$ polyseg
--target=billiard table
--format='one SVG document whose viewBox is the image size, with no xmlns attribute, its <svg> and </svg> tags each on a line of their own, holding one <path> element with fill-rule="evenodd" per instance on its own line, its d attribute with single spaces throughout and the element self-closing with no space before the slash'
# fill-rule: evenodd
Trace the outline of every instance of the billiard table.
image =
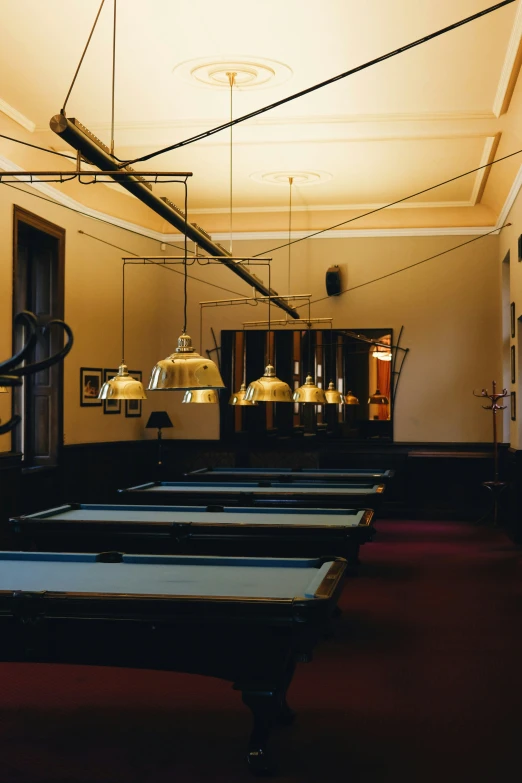
<svg viewBox="0 0 522 783">
<path fill-rule="evenodd" d="M 349 485 L 332 482 L 295 482 L 290 485 L 283 485 L 279 481 L 225 482 L 190 481 L 180 482 L 155 481 L 118 490 L 126 502 L 130 503 L 168 505 L 188 505 L 247 506 L 309 508 L 370 508 L 376 510 L 380 505 L 385 485 L 368 482 L 353 483 Z"/>
<path fill-rule="evenodd" d="M 375 483 L 386 483 L 395 475 L 393 470 L 363 468 L 357 469 L 284 468 L 273 468 L 253 467 L 247 468 L 225 467 L 205 467 L 184 474 L 187 480 L 208 481 L 249 481 L 266 480 L 292 483 L 296 481 L 334 481 L 342 483 L 357 483 L 363 481 L 371 481 Z"/>
<path fill-rule="evenodd" d="M 297 557 L 340 556 L 353 563 L 357 561 L 360 545 L 373 537 L 373 511 L 369 509 L 336 509 L 235 507 L 218 509 L 214 507 L 70 504 L 28 515 L 10 518 L 13 549 L 42 551 L 95 552 L 112 550 L 141 553 L 190 554 L 221 554 L 239 556 Z"/>
<path fill-rule="evenodd" d="M 104 554 L 77 554 L 0 552 L 0 660 L 126 667 L 189 672 L 229 679 L 253 714 L 253 728 L 248 745 L 247 762 L 254 773 L 265 774 L 271 767 L 266 753 L 269 734 L 275 723 L 290 723 L 293 716 L 285 698 L 297 661 L 310 661 L 313 648 L 328 629 L 342 586 L 346 563 L 341 559 L 264 559 Z"/>
</svg>

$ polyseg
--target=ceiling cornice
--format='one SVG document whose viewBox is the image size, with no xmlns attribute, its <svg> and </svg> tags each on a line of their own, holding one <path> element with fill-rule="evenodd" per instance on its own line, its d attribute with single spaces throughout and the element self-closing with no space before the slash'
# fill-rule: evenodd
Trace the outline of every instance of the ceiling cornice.
<svg viewBox="0 0 522 783">
<path fill-rule="evenodd" d="M 495 97 L 492 108 L 495 116 L 499 117 L 507 111 L 513 92 L 522 60 L 521 55 L 522 27 L 522 3 L 519 3 L 516 14 L 501 73 Z"/>
<path fill-rule="evenodd" d="M 333 239 L 355 237 L 388 237 L 409 236 L 414 237 L 427 236 L 480 235 L 500 229 L 504 223 L 522 186 L 522 167 L 521 165 L 495 225 L 479 226 L 422 228 L 353 229 L 325 231 L 314 238 Z M 0 154 L 0 169 L 7 171 L 20 172 L 20 182 L 46 195 L 58 205 L 62 205 L 80 212 L 87 217 L 99 219 L 121 228 L 129 230 L 162 243 L 179 242 L 180 234 L 159 232 L 86 206 L 46 183 L 36 182 L 31 184 L 23 181 L 23 169 Z M 232 239 L 237 241 L 263 239 L 287 239 L 288 231 L 267 231 L 265 232 L 238 232 L 232 235 Z M 230 239 L 230 233 L 212 233 L 213 241 L 226 241 Z M 293 238 L 304 238 L 311 232 L 292 232 Z"/>
<path fill-rule="evenodd" d="M 0 111 L 30 132 L 34 132 L 36 127 L 35 123 L 33 122 L 20 112 L 5 101 L 0 96 Z"/>
</svg>

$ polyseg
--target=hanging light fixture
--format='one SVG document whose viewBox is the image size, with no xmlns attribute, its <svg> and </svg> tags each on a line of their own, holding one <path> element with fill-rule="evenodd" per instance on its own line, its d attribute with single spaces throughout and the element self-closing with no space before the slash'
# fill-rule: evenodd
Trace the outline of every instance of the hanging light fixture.
<svg viewBox="0 0 522 783">
<path fill-rule="evenodd" d="M 372 352 L 372 357 L 379 360 L 384 361 L 392 361 L 392 355 L 391 350 L 388 350 L 377 345 Z"/>
<path fill-rule="evenodd" d="M 351 390 L 349 390 L 345 396 L 345 404 L 348 405 L 359 405 L 359 399 L 354 395 L 353 395 Z"/>
<path fill-rule="evenodd" d="M 182 403 L 218 404 L 218 393 L 213 389 L 192 389 L 186 391 L 183 398 Z"/>
<path fill-rule="evenodd" d="M 271 362 L 271 299 L 269 295 L 268 300 L 268 346 L 267 350 L 268 362 L 263 375 L 258 380 L 251 382 L 246 391 L 244 399 L 248 402 L 292 402 L 292 391 L 289 385 L 285 382 L 280 380 L 275 374 L 275 368 Z M 269 265 L 269 291 L 272 292 L 270 279 L 271 269 Z M 290 189 L 290 199 L 291 197 L 291 187 L 293 178 L 289 177 Z"/>
<path fill-rule="evenodd" d="M 141 400 L 146 399 L 146 397 L 142 383 L 129 374 L 127 366 L 124 361 L 125 351 L 125 262 L 124 260 L 122 274 L 122 361 L 119 367 L 117 375 L 103 383 L 98 394 L 98 399 L 107 400 Z"/>
<path fill-rule="evenodd" d="M 7 393 L 7 391 L 8 391 L 6 387 L 0 386 L 0 393 Z"/>
<path fill-rule="evenodd" d="M 378 404 L 385 405 L 389 404 L 389 399 L 385 395 L 381 394 L 380 390 L 377 388 L 375 393 L 369 397 L 368 402 L 370 404 Z"/>
<path fill-rule="evenodd" d="M 243 331 L 243 379 L 239 391 L 232 394 L 229 400 L 229 404 L 233 406 L 252 406 L 258 403 L 246 399 L 246 337 Z M 231 123 L 230 128 L 229 169 L 230 167 L 229 186 L 229 197 L 230 207 L 229 211 L 230 217 L 230 252 L 232 255 L 233 231 L 233 127 Z M 230 89 L 230 121 L 232 124 L 233 116 L 233 89 L 235 82 L 236 72 L 227 72 Z"/>
<path fill-rule="evenodd" d="M 305 382 L 302 386 L 295 390 L 293 397 L 293 401 L 297 403 L 303 403 L 326 404 L 326 396 L 324 390 L 316 386 L 311 375 L 307 375 Z"/>
<path fill-rule="evenodd" d="M 325 393 L 326 401 L 327 404 L 344 404 L 345 400 L 341 392 L 336 389 L 333 381 L 330 381 L 328 388 Z"/>
<path fill-rule="evenodd" d="M 326 401 L 327 404 L 333 404 L 342 405 L 345 401 L 344 397 L 338 389 L 336 388 L 333 380 L 331 380 L 325 393 Z M 334 356 L 332 327 L 330 327 L 330 368 L 333 375 L 334 370 Z"/>
<path fill-rule="evenodd" d="M 199 389 L 209 389 L 224 388 L 224 384 L 217 366 L 213 361 L 198 354 L 192 345 L 191 337 L 186 333 L 187 323 L 187 234 L 185 231 L 184 241 L 184 321 L 182 333 L 178 339 L 178 345 L 174 353 L 159 362 L 153 367 L 149 384 L 148 390 L 155 391 L 161 390 L 168 391 L 191 391 Z M 188 199 L 188 189 L 185 181 L 185 225 L 187 225 Z"/>
</svg>

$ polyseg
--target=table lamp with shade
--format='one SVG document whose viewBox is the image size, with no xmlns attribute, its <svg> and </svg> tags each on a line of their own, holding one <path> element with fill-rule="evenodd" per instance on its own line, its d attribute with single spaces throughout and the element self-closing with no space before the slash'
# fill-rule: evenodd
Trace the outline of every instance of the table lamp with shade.
<svg viewBox="0 0 522 783">
<path fill-rule="evenodd" d="M 173 425 L 167 412 L 163 411 L 153 411 L 150 415 L 145 428 L 157 428 L 158 432 L 157 434 L 158 444 L 158 466 L 162 466 L 162 428 L 172 428 Z"/>
</svg>

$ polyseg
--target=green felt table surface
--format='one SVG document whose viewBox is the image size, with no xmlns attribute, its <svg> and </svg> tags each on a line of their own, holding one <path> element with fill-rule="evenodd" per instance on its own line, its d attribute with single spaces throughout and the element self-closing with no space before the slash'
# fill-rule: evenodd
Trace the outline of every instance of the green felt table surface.
<svg viewBox="0 0 522 783">
<path fill-rule="evenodd" d="M 213 483 L 192 481 L 194 482 L 163 482 L 155 484 L 146 484 L 128 488 L 130 491 L 161 492 L 221 494 L 230 493 L 311 495 L 315 494 L 324 495 L 346 495 L 377 494 L 380 490 L 380 485 L 368 483 L 352 485 L 327 483 L 313 483 L 295 482 L 291 484 L 283 484 L 277 483 L 260 485 L 256 482 L 225 482 Z"/>
<path fill-rule="evenodd" d="M 66 522 L 94 521 L 141 523 L 188 524 L 251 525 L 278 525 L 304 527 L 318 526 L 357 527 L 366 513 L 366 509 L 304 509 L 296 511 L 292 509 L 226 508 L 222 511 L 208 510 L 204 507 L 145 506 L 96 504 L 82 504 L 79 508 L 66 506 L 47 510 L 25 517 L 29 519 Z"/>
<path fill-rule="evenodd" d="M 96 562 L 96 555 L 45 553 L 23 553 L 1 552 L 0 557 L 0 591 L 79 593 L 100 593 L 114 595 L 142 595 L 195 596 L 282 599 L 290 600 L 297 597 L 313 598 L 332 564 L 328 560 L 318 568 L 314 566 L 315 561 L 302 559 L 234 558 L 124 555 L 121 563 Z"/>
</svg>

